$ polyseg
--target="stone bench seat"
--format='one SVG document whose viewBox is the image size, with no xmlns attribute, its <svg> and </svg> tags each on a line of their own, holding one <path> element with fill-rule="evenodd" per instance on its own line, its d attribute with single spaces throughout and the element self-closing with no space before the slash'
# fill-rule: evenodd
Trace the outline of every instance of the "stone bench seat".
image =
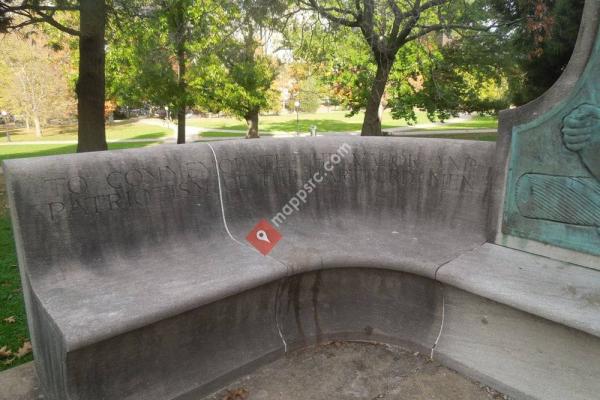
<svg viewBox="0 0 600 400">
<path fill-rule="evenodd" d="M 468 349 L 454 338 L 471 336 L 477 345 L 488 346 L 489 337 L 468 321 L 458 323 L 468 312 L 454 313 L 452 306 L 488 315 L 487 308 L 505 313 L 531 330 L 540 323 L 534 315 L 590 333 L 570 346 L 594 345 L 598 350 L 596 303 L 597 272 L 552 261 L 545 270 L 538 257 L 486 244 L 494 146 L 490 143 L 419 139 L 334 137 L 328 138 L 247 141 L 189 145 L 10 161 L 5 166 L 38 374 L 50 399 L 184 399 L 202 395 L 257 365 L 299 347 L 330 340 L 365 340 L 399 344 L 421 351 L 434 352 L 456 368 L 519 396 L 544 389 L 548 399 L 579 392 L 573 399 L 584 399 L 598 385 L 554 387 L 548 376 L 526 384 L 499 365 L 478 365 L 479 374 L 469 370 L 477 360 L 463 358 Z M 259 220 L 273 220 L 317 172 L 323 179 L 300 206 L 276 224 L 283 238 L 266 257 L 244 239 Z M 577 359 L 563 359 L 564 376 L 600 374 L 598 366 Z M 519 348 L 515 329 L 503 336 L 504 352 L 529 351 Z M 350 148 L 329 172 L 323 167 L 344 145 Z M 585 314 L 573 312 L 583 305 L 590 306 Z M 561 326 L 550 325 L 547 332 L 560 332 Z M 514 256 L 519 265 L 502 262 Z M 566 289 L 566 298 L 555 296 Z M 552 281 L 567 274 L 569 279 Z"/>
<path fill-rule="evenodd" d="M 165 244 L 151 251 L 144 257 L 120 258 L 106 264 L 101 273 L 81 266 L 72 265 L 74 272 L 69 272 L 67 276 L 54 277 L 32 285 L 37 298 L 59 331 L 67 351 L 73 351 L 152 324 L 273 281 L 285 276 L 285 270 L 279 263 L 265 258 L 248 248 L 243 248 L 220 238 L 223 244 L 210 246 L 205 243 L 192 243 L 186 248 L 177 248 L 175 243 Z"/>
<path fill-rule="evenodd" d="M 492 244 L 488 243 L 473 251 L 465 253 L 440 269 L 436 278 L 441 282 L 529 313 L 584 332 L 600 338 L 600 272 L 576 265 Z"/>
<path fill-rule="evenodd" d="M 458 255 L 456 247 L 440 246 L 430 235 L 420 239 L 414 234 L 390 235 L 387 242 L 366 229 L 354 238 L 349 235 L 320 233 L 311 238 L 316 242 L 304 245 L 319 256 L 318 260 L 307 260 L 308 264 L 295 264 L 293 270 L 278 260 L 262 256 L 251 248 L 237 245 L 224 236 L 213 238 L 219 245 L 208 246 L 202 243 L 190 243 L 189 248 L 175 248 L 175 244 L 164 244 L 147 252 L 146 256 L 138 258 L 122 258 L 105 264 L 101 273 L 72 265 L 68 276 L 55 276 L 34 285 L 36 296 L 58 328 L 69 352 L 205 305 L 289 276 L 322 269 L 341 268 L 372 268 L 411 273 L 433 279 L 438 268 Z M 349 243 L 361 239 L 365 241 L 364 246 L 340 246 L 329 254 L 315 246 L 317 242 L 343 240 Z M 403 248 L 403 241 L 420 247 L 409 255 L 395 256 L 389 249 Z M 277 251 L 277 256 L 285 259 L 294 256 Z M 372 256 L 368 256 L 373 250 L 375 242 L 379 250 Z M 423 246 L 419 241 L 424 241 L 431 247 Z M 363 238 L 366 234 L 371 235 L 368 241 Z M 299 249 L 296 241 L 295 252 Z"/>
</svg>

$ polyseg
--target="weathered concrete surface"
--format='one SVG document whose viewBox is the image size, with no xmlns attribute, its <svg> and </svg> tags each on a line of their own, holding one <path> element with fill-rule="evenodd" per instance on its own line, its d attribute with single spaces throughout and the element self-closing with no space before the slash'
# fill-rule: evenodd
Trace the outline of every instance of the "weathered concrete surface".
<svg viewBox="0 0 600 400">
<path fill-rule="evenodd" d="M 286 323 L 286 318 L 314 320 L 312 315 L 302 316 L 297 307 L 282 307 L 279 289 L 269 283 L 306 271 L 355 266 L 405 271 L 432 278 L 440 265 L 484 242 L 493 145 L 486 143 L 425 140 L 338 137 L 290 140 L 234 141 L 210 145 L 164 146 L 148 149 L 6 161 L 5 167 L 30 328 L 41 380 L 53 397 L 91 398 L 122 395 L 167 398 L 204 385 L 233 369 L 282 351 L 279 333 L 290 336 L 289 341 L 324 338 L 328 334 L 352 338 L 365 336 L 365 330 L 391 341 L 410 341 L 425 348 L 430 347 L 439 321 L 439 297 L 426 292 L 405 304 L 400 301 L 394 309 L 407 310 L 414 332 L 395 329 L 402 318 L 383 311 L 394 302 L 368 300 L 360 319 L 351 313 L 333 314 L 314 330 Z M 259 219 L 273 217 L 317 170 L 324 178 L 300 212 L 280 227 L 284 239 L 267 259 L 243 242 L 246 234 Z M 229 331 L 239 330 L 239 345 L 222 348 L 232 356 L 198 382 L 192 374 L 210 366 L 196 361 L 221 345 L 206 346 Z M 190 329 L 210 318 L 210 310 L 232 307 L 240 311 L 245 301 L 256 307 L 242 311 L 258 316 L 252 321 L 231 319 L 231 328 L 217 324 L 221 332 Z M 146 358 L 151 354 L 176 375 L 178 370 L 188 370 L 187 378 L 164 385 L 160 382 L 161 371 Z M 197 347 L 186 361 L 195 368 L 185 368 L 170 356 L 184 339 Z M 346 143 L 350 151 L 332 171 L 323 171 L 329 156 Z M 260 320 L 262 324 L 252 342 L 242 340 L 244 331 L 253 330 Z M 239 293 L 261 293 L 254 303 Z M 338 293 L 338 312 L 348 306 Z M 134 384 L 141 376 L 149 383 L 143 387 Z M 294 285 L 288 304 L 295 305 Z M 373 296 L 386 292 L 370 287 Z M 126 355 L 115 362 L 113 352 Z M 158 350 L 153 349 L 155 341 L 162 342 Z M 368 307 L 379 312 L 369 314 Z"/>
<path fill-rule="evenodd" d="M 0 400 L 43 400 L 44 398 L 35 369 L 35 364 L 32 362 L 2 372 L 0 375 Z"/>
<path fill-rule="evenodd" d="M 440 268 L 436 277 L 439 281 L 512 307 L 582 331 L 600 337 L 600 273 L 587 268 L 491 244 L 486 244 L 480 248 L 464 254 Z"/>
<path fill-rule="evenodd" d="M 445 289 L 445 320 L 443 332 L 433 357 L 446 365 L 475 379 L 486 383 L 516 399 L 530 400 L 534 399 L 549 400 L 586 400 L 597 399 L 600 392 L 600 338 L 546 320 L 448 286 Z"/>
<path fill-rule="evenodd" d="M 240 241 L 260 219 L 272 220 L 307 181 L 317 173 L 322 173 L 323 180 L 297 212 L 288 217 L 278 228 L 284 238 L 270 255 L 286 264 L 295 273 L 326 267 L 367 267 L 397 269 L 433 278 L 438 267 L 451 259 L 484 243 L 492 173 L 493 143 L 404 138 L 336 138 L 319 138 L 314 141 L 296 140 L 266 140 L 247 142 L 216 143 L 212 145 L 219 163 L 223 185 L 224 205 L 230 232 Z M 325 171 L 324 164 L 345 143 L 352 150 L 330 171 Z"/>
<path fill-rule="evenodd" d="M 379 399 L 404 400 L 481 400 L 502 399 L 506 397 L 488 388 L 463 377 L 420 354 L 407 351 L 397 347 L 377 344 L 340 342 L 334 342 L 329 344 L 308 348 L 290 353 L 281 359 L 262 367 L 203 400 L 214 400 L 233 399 L 236 393 L 241 395 L 240 399 L 255 400 L 338 400 L 362 399 L 366 400 Z"/>
</svg>

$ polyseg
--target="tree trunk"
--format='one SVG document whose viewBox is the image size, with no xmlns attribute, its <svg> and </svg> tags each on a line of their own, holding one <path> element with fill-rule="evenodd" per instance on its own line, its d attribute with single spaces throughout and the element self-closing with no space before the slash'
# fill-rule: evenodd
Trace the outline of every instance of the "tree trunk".
<svg viewBox="0 0 600 400">
<path fill-rule="evenodd" d="M 79 76 L 76 89 L 78 100 L 78 152 L 107 150 L 104 115 L 105 89 L 105 58 L 104 41 L 106 17 L 105 2 L 96 0 L 80 0 L 80 51 Z"/>
<path fill-rule="evenodd" d="M 41 123 L 38 115 L 34 115 L 33 118 L 34 125 L 35 129 L 35 134 L 36 138 L 41 138 L 42 136 Z"/>
<path fill-rule="evenodd" d="M 367 103 L 364 120 L 361 132 L 361 136 L 383 136 L 380 108 L 385 89 L 394 60 L 395 56 L 389 57 L 382 56 L 382 61 L 377 63 L 377 70 L 376 74 Z"/>
<path fill-rule="evenodd" d="M 177 115 L 178 126 L 177 127 L 177 144 L 185 144 L 186 142 L 186 113 L 185 109 L 179 109 Z"/>
<path fill-rule="evenodd" d="M 177 50 L 178 68 L 178 81 L 179 97 L 177 113 L 177 119 L 178 123 L 177 132 L 177 144 L 185 144 L 186 140 L 186 124 L 187 92 L 185 77 L 186 70 L 185 59 L 185 49 L 182 43 Z"/>
<path fill-rule="evenodd" d="M 259 138 L 258 124 L 259 122 L 259 110 L 253 110 L 245 115 L 245 119 L 247 123 L 248 127 L 246 138 L 251 139 Z"/>
<path fill-rule="evenodd" d="M 30 130 L 30 124 L 29 117 L 25 117 L 25 121 L 26 129 L 29 133 Z"/>
</svg>

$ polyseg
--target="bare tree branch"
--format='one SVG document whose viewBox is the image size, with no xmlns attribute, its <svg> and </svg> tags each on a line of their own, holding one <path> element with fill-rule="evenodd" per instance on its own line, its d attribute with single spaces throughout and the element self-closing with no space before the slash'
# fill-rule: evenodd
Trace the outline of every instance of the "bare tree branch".
<svg viewBox="0 0 600 400">
<path fill-rule="evenodd" d="M 465 30 L 483 32 L 488 32 L 493 29 L 498 27 L 499 25 L 494 24 L 489 26 L 479 26 L 464 24 L 434 24 L 436 25 L 424 26 L 416 26 L 414 27 L 421 29 L 417 32 L 416 32 L 411 35 L 406 37 L 405 42 L 408 42 L 419 38 L 429 33 L 438 31 L 447 30 Z"/>
<path fill-rule="evenodd" d="M 9 25 L 7 29 L 18 29 L 25 26 L 41 23 L 46 23 L 68 34 L 75 36 L 80 36 L 80 31 L 66 26 L 57 21 L 53 16 L 56 11 L 77 11 L 81 8 L 77 5 L 71 4 L 58 4 L 53 6 L 37 4 L 34 2 L 24 1 L 18 5 L 11 5 L 6 1 L 0 1 L 0 16 L 9 17 L 10 20 L 10 14 L 19 15 L 28 19 L 25 21 L 20 21 L 13 25 Z"/>
<path fill-rule="evenodd" d="M 320 5 L 318 0 L 299 0 L 301 5 L 303 4 L 310 7 L 324 17 L 333 22 L 343 26 L 352 27 L 356 28 L 361 26 L 361 16 L 353 13 L 347 10 L 345 10 L 335 7 L 324 7 Z M 333 14 L 335 13 L 344 15 L 349 16 L 347 17 L 343 17 Z M 348 18 L 349 17 L 354 17 L 352 19 Z"/>
</svg>

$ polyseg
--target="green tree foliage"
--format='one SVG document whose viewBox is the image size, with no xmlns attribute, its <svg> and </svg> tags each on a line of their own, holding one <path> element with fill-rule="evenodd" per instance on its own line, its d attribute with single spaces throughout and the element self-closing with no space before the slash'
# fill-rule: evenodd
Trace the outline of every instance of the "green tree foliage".
<svg viewBox="0 0 600 400">
<path fill-rule="evenodd" d="M 185 143 L 186 110 L 194 105 L 195 96 L 191 93 L 188 82 L 191 78 L 188 70 L 191 64 L 200 63 L 220 40 L 219 31 L 225 20 L 224 10 L 220 2 L 207 0 L 200 2 L 189 0 L 158 0 L 156 1 L 139 1 L 121 9 L 121 16 L 115 23 L 108 36 L 109 40 L 107 59 L 108 90 L 109 96 L 122 103 L 137 104 L 148 102 L 157 105 L 168 106 L 177 115 L 178 133 L 177 143 Z"/>
<path fill-rule="evenodd" d="M 228 25 L 232 29 L 220 40 L 221 46 L 214 51 L 214 56 L 193 66 L 195 78 L 189 85 L 194 88 L 198 103 L 213 111 L 225 111 L 245 119 L 248 126 L 247 138 L 259 138 L 258 124 L 260 112 L 271 107 L 277 95 L 273 89 L 273 85 L 277 76 L 278 62 L 267 50 L 267 42 L 273 42 L 273 36 L 277 31 L 280 17 L 287 7 L 285 2 L 269 0 L 231 0 L 222 4 L 227 7 Z"/>
<path fill-rule="evenodd" d="M 153 105 L 174 107 L 177 91 L 177 75 L 172 63 L 173 53 L 168 44 L 168 35 L 160 32 L 160 25 L 154 25 L 155 21 L 144 19 L 139 19 L 120 24 L 118 28 L 109 32 L 109 43 L 107 47 L 106 67 L 107 83 L 107 97 L 114 100 L 119 104 L 131 106 L 141 106 L 148 103 Z"/>
<path fill-rule="evenodd" d="M 277 95 L 271 87 L 276 77 L 276 66 L 271 58 L 257 53 L 248 58 L 240 43 L 233 42 L 218 55 L 206 61 L 208 63 L 192 66 L 195 78 L 189 82 L 193 89 L 199 104 L 214 112 L 225 111 L 246 120 L 248 127 L 247 138 L 258 138 L 258 119 L 260 111 L 272 107 L 273 99 Z"/>
<path fill-rule="evenodd" d="M 316 20 L 304 20 L 289 26 L 286 35 L 289 46 L 293 48 L 296 61 L 295 65 L 292 69 L 291 78 L 298 82 L 298 88 L 292 88 L 292 95 L 301 90 L 302 82 L 310 77 L 314 82 L 319 81 L 318 90 L 325 97 L 329 97 L 333 103 L 338 104 L 349 110 L 349 116 L 353 115 L 365 108 L 375 74 L 376 67 L 372 61 L 369 48 L 360 35 L 348 28 L 322 25 Z"/>
<path fill-rule="evenodd" d="M 148 103 L 168 106 L 178 114 L 178 143 L 185 142 L 185 109 L 195 106 L 212 111 L 225 111 L 246 119 L 249 125 L 249 137 L 256 137 L 258 133 L 258 115 L 261 109 L 269 108 L 274 102 L 275 95 L 271 87 L 276 75 L 277 65 L 264 50 L 265 36 L 271 33 L 275 25 L 272 21 L 275 12 L 283 12 L 280 3 L 265 0 L 197 1 L 187 0 L 149 1 L 123 12 L 124 17 L 110 31 L 107 60 L 108 94 L 122 104 L 135 104 Z"/>
<path fill-rule="evenodd" d="M 296 101 L 300 102 L 299 111 L 310 113 L 316 112 L 323 102 L 323 99 L 329 97 L 323 74 L 320 70 L 318 65 L 300 61 L 296 61 L 285 65 L 282 68 L 284 72 L 281 80 L 280 85 L 288 90 L 289 96 L 286 106 L 288 110 L 295 110 Z"/>
<path fill-rule="evenodd" d="M 520 105 L 528 102 L 538 97 L 551 87 L 563 72 L 571 56 L 577 37 L 585 0 L 493 0 L 491 11 L 498 13 L 499 18 L 504 21 L 518 21 L 513 27 L 511 34 L 506 37 L 507 43 L 511 50 L 512 70 L 510 85 L 512 100 L 515 105 Z"/>
<path fill-rule="evenodd" d="M 473 112 L 492 113 L 509 106 L 506 66 L 502 60 L 511 60 L 503 41 L 504 31 L 490 32 L 473 30 L 459 33 L 447 29 L 439 32 L 434 31 L 404 44 L 398 49 L 382 90 L 380 106 L 391 108 L 393 117 L 406 119 L 409 123 L 416 122 L 415 108 L 426 110 L 430 119 L 444 120 L 461 112 Z M 355 28 L 324 24 L 313 26 L 304 22 L 291 28 L 288 37 L 298 56 L 324 71 L 324 79 L 331 90 L 331 97 L 355 114 L 370 107 L 377 119 L 382 109 L 373 109 L 373 88 L 382 67 L 373 61 L 373 52 L 361 31 Z M 491 15 L 486 10 L 469 8 L 469 21 L 483 21 Z"/>
<path fill-rule="evenodd" d="M 500 44 L 497 37 L 493 35 L 460 36 L 452 37 L 437 35 L 424 38 L 419 45 L 412 43 L 401 49 L 399 60 L 390 77 L 388 104 L 395 118 L 405 118 L 409 123 L 416 122 L 415 108 L 425 110 L 430 120 L 445 120 L 460 113 L 496 113 L 510 106 L 507 77 L 504 63 L 499 61 L 509 56 Z"/>
<path fill-rule="evenodd" d="M 464 51 L 471 49 L 458 45 L 466 35 L 478 37 L 495 33 L 501 35 L 496 19 L 490 17 L 488 0 L 437 0 L 408 2 L 397 0 L 365 0 L 340 2 L 336 0 L 300 0 L 301 6 L 314 11 L 323 20 L 323 32 L 341 31 L 341 36 L 336 34 L 335 51 L 331 74 L 333 84 L 345 104 L 350 107 L 353 113 L 364 107 L 365 115 L 362 135 L 381 135 L 381 108 L 389 100 L 397 117 L 414 118 L 413 107 L 420 106 L 427 109 L 430 117 L 445 117 L 461 110 L 486 108 L 484 101 L 478 101 L 476 92 L 484 67 L 477 72 L 470 72 L 468 66 L 450 64 L 461 60 L 456 51 L 452 52 L 445 40 Z M 423 81 L 421 85 L 410 84 L 410 80 Z M 500 99 L 496 98 L 488 104 L 496 106 Z M 497 83 L 501 84 L 501 78 L 492 77 Z M 480 39 L 471 41 L 471 45 L 477 45 Z"/>
<path fill-rule="evenodd" d="M 319 81 L 316 76 L 309 76 L 299 82 L 298 99 L 300 106 L 300 111 L 310 113 L 316 112 L 319 108 L 322 102 L 322 89 Z"/>
</svg>

